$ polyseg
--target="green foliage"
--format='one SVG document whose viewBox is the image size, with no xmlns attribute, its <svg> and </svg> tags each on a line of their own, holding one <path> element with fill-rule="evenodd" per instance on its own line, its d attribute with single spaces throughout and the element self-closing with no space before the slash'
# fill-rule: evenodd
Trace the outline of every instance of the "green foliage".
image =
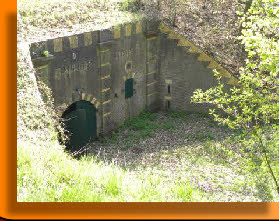
<svg viewBox="0 0 279 221">
<path fill-rule="evenodd" d="M 33 135 L 30 135 L 29 130 L 37 131 L 37 135 L 43 140 L 49 138 L 53 139 L 56 135 L 53 125 L 56 125 L 56 116 L 54 112 L 53 105 L 53 100 L 51 96 L 50 89 L 46 87 L 46 85 L 41 82 L 36 82 L 34 74 L 34 70 L 30 69 L 32 64 L 27 43 L 18 46 L 17 51 L 17 99 L 17 134 L 19 139 L 34 139 Z M 41 93 L 40 95 L 39 90 Z"/>
<path fill-rule="evenodd" d="M 275 151 L 279 145 L 278 141 L 279 133 L 279 80 L 278 76 L 279 72 L 279 34 L 275 27 L 279 27 L 278 4 L 277 0 L 253 0 L 252 4 L 247 13 L 242 16 L 243 27 L 241 39 L 246 51 L 248 55 L 246 62 L 246 66 L 242 68 L 239 77 L 238 86 L 233 87 L 228 91 L 217 71 L 214 71 L 218 81 L 218 86 L 211 88 L 204 92 L 200 89 L 196 90 L 193 95 L 192 100 L 194 102 L 215 104 L 218 109 L 222 110 L 222 114 L 213 109 L 209 113 L 220 123 L 235 129 L 241 128 L 247 137 L 245 141 L 251 156 L 259 155 L 266 164 L 265 166 L 269 171 L 276 185 L 277 190 L 279 194 L 279 187 L 277 182 L 278 172 L 278 165 L 275 160 L 278 159 L 278 151 Z M 273 172 L 272 167 L 275 168 Z"/>
<path fill-rule="evenodd" d="M 23 55 L 23 51 L 18 46 L 17 101 L 18 138 L 17 159 L 17 201 L 32 202 L 66 202 L 135 201 L 221 201 L 225 199 L 233 201 L 250 201 L 277 200 L 266 185 L 266 165 L 256 157 L 247 170 L 246 166 L 247 160 L 243 165 L 239 162 L 242 156 L 228 148 L 222 143 L 215 142 L 214 132 L 207 131 L 202 133 L 197 145 L 170 146 L 169 151 L 160 150 L 150 153 L 143 153 L 142 159 L 137 155 L 141 163 L 134 171 L 125 170 L 116 164 L 94 157 L 83 157 L 79 160 L 75 160 L 64 152 L 63 146 L 59 145 L 57 139 L 57 133 L 54 128 L 55 122 L 51 107 L 52 99 L 48 89 L 42 82 L 37 85 L 29 54 Z M 19 3 L 18 18 L 18 35 L 26 34 L 28 40 L 34 35 L 47 33 L 52 29 L 70 28 L 76 23 L 85 23 L 89 21 L 95 26 L 91 21 L 99 17 L 107 18 L 111 11 L 105 12 L 99 9 L 108 7 L 110 1 L 89 0 L 83 2 L 71 0 L 63 1 L 31 1 L 23 0 Z M 187 119 L 187 113 L 173 113 L 170 120 L 159 119 L 157 114 L 143 112 L 139 118 L 128 120 L 106 142 L 121 142 L 120 131 L 125 137 L 124 142 L 131 145 L 151 136 L 160 130 L 174 130 L 174 120 L 182 118 Z M 263 166 L 254 180 L 251 174 L 258 170 L 253 166 L 260 162 Z M 262 141 L 270 146 L 275 145 L 278 141 L 267 138 Z M 273 148 L 271 153 L 278 156 L 278 148 Z M 260 180 L 259 185 L 254 184 L 256 179 Z M 193 128 L 198 118 L 194 118 Z M 185 174 L 190 180 L 185 181 Z M 30 51 L 27 46 L 25 52 Z M 206 116 L 200 115 L 200 119 Z M 276 174 L 279 173 L 277 166 Z M 126 16 L 121 15 L 120 19 Z M 161 167 L 160 171 L 157 167 Z"/>
<path fill-rule="evenodd" d="M 18 180 L 18 201 L 31 202 L 94 202 L 141 201 L 145 202 L 166 201 L 181 201 L 186 202 L 211 201 L 276 201 L 271 189 L 266 184 L 267 179 L 265 170 L 256 170 L 255 166 L 247 167 L 247 160 L 242 158 L 240 154 L 227 145 L 235 144 L 231 141 L 227 142 L 210 140 L 197 141 L 189 145 L 177 146 L 173 145 L 167 150 L 159 150 L 144 153 L 144 157 L 138 154 L 130 159 L 135 162 L 139 158 L 140 164 L 135 168 L 123 168 L 113 161 L 107 161 L 96 156 L 84 157 L 76 160 L 67 155 L 56 141 L 38 141 L 36 144 L 20 140 L 18 146 L 17 176 Z M 159 115 L 151 113 L 141 114 L 151 122 L 158 120 Z M 193 119 L 190 129 L 197 123 L 198 119 L 205 120 L 193 115 L 189 119 Z M 127 159 L 131 154 L 130 150 L 123 150 Z M 188 126 L 188 119 L 176 119 L 180 121 L 186 121 Z M 144 167 L 142 163 L 150 158 Z M 117 158 L 121 158 L 121 154 L 117 153 Z M 257 177 L 253 178 L 255 171 L 257 172 Z M 111 145 L 113 140 L 106 140 Z M 144 142 L 149 143 L 148 138 Z M 117 144 L 112 148 L 117 148 Z M 257 185 L 254 180 L 258 180 Z"/>
<path fill-rule="evenodd" d="M 48 57 L 49 56 L 49 52 L 47 51 L 43 51 L 42 54 L 43 56 Z"/>
</svg>

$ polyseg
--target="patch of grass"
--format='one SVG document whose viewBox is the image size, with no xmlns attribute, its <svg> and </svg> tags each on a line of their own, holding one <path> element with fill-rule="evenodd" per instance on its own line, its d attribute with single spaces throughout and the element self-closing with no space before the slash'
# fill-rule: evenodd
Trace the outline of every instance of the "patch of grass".
<svg viewBox="0 0 279 221">
<path fill-rule="evenodd" d="M 165 176 L 161 176 L 159 171 L 149 168 L 140 171 L 136 174 L 132 172 L 126 171 L 115 165 L 102 162 L 93 157 L 84 157 L 78 161 L 67 156 L 58 144 L 52 143 L 52 147 L 42 146 L 39 147 L 29 142 L 21 142 L 18 147 L 18 191 L 17 200 L 20 202 L 93 202 L 110 201 L 114 202 L 121 201 L 142 201 L 146 202 L 157 201 L 197 201 L 199 196 L 193 194 L 189 188 L 184 191 L 180 186 L 176 192 L 169 191 L 176 188 L 174 181 L 166 182 Z"/>
<path fill-rule="evenodd" d="M 190 183 L 186 182 L 180 182 L 175 185 L 175 191 L 177 195 L 177 198 L 183 202 L 192 202 L 198 199 L 194 196 L 200 196 L 200 193 L 198 189 Z"/>
<path fill-rule="evenodd" d="M 146 173 L 151 166 L 155 173 L 160 174 L 161 179 L 154 179 L 152 186 L 143 184 L 145 192 L 141 192 L 141 200 L 146 201 L 150 201 L 154 199 L 152 193 L 157 197 L 155 201 L 162 199 L 169 201 L 238 201 L 276 201 L 278 197 L 272 189 L 272 181 L 268 175 L 267 171 L 263 172 L 266 166 L 257 164 L 244 156 L 241 150 L 244 145 L 239 137 L 239 132 L 227 129 L 216 125 L 212 126 L 209 119 L 197 114 L 185 115 L 180 113 L 176 114 L 172 112 L 170 117 L 167 113 L 159 113 L 155 120 L 150 120 L 149 124 L 161 122 L 165 125 L 172 122 L 169 130 L 164 130 L 163 134 L 166 138 L 161 136 L 159 130 L 153 132 L 152 138 L 144 137 L 140 140 L 136 140 L 134 137 L 141 137 L 141 130 L 145 131 L 145 126 L 138 130 L 138 126 L 132 130 L 129 129 L 130 125 L 122 130 L 117 136 L 121 137 L 123 132 L 126 136 L 124 145 L 130 147 L 136 144 L 136 147 L 142 148 L 143 152 L 129 157 L 130 152 L 126 152 L 125 148 L 121 150 L 121 144 L 114 147 L 119 146 L 117 157 L 125 161 L 124 168 L 128 168 L 132 170 L 136 170 L 138 174 L 144 174 L 144 176 L 140 176 L 140 180 L 144 180 L 153 175 Z M 158 140 L 157 135 L 163 140 L 162 147 L 157 145 Z M 150 141 L 156 148 L 147 145 Z M 160 194 L 164 191 L 165 197 Z M 170 130 L 174 129 L 175 133 Z M 162 185 L 164 182 L 165 188 Z"/>
<path fill-rule="evenodd" d="M 114 163 L 110 163 L 95 157 L 83 157 L 79 160 L 73 159 L 66 155 L 61 147 L 55 141 L 49 142 L 49 146 L 45 146 L 45 142 L 34 144 L 27 142 L 20 142 L 18 148 L 18 201 L 39 201 L 62 202 L 94 202 L 109 201 L 113 202 L 136 201 L 150 202 L 165 201 L 180 201 L 185 202 L 208 201 L 273 201 L 277 199 L 268 184 L 269 180 L 263 170 L 255 177 L 255 172 L 247 168 L 247 161 L 243 160 L 238 153 L 227 147 L 225 142 L 208 140 L 198 145 L 174 147 L 168 150 L 145 154 L 147 158 L 152 154 L 156 155 L 148 161 L 146 166 L 139 165 L 132 170 L 125 170 Z"/>
<path fill-rule="evenodd" d="M 166 121 L 168 122 L 162 122 L 160 126 L 161 128 L 162 129 L 172 131 L 174 128 L 174 122 L 170 121 Z"/>
<path fill-rule="evenodd" d="M 152 137 L 154 133 L 155 132 L 161 130 L 172 130 L 174 127 L 174 123 L 171 121 L 159 121 L 157 120 L 158 116 L 158 113 L 152 113 L 145 110 L 144 110 L 137 116 L 130 119 L 125 120 L 111 136 L 107 138 L 104 137 L 99 140 L 104 144 L 113 143 L 115 144 L 124 143 L 124 147 L 127 149 L 129 148 L 140 141 L 148 137 Z"/>
<path fill-rule="evenodd" d="M 191 121 L 195 119 L 206 119 L 209 120 L 209 126 L 212 127 L 218 127 L 218 124 L 209 113 L 198 112 L 190 111 L 166 111 L 166 116 L 167 116 L 174 119 L 182 119 L 187 121 Z M 189 116 L 193 117 L 194 119 L 191 119 Z"/>
<path fill-rule="evenodd" d="M 168 117 L 173 118 L 184 118 L 184 117 L 192 114 L 195 112 L 189 111 L 172 111 L 170 110 L 165 112 Z"/>
<path fill-rule="evenodd" d="M 190 115 L 194 115 L 197 118 L 211 118 L 211 116 L 207 113 L 202 112 L 188 111 L 174 111 L 170 110 L 165 112 L 168 117 L 175 118 L 181 118 L 181 119 L 186 117 Z"/>
<path fill-rule="evenodd" d="M 121 10 L 125 10 L 124 11 L 128 10 L 134 12 L 138 11 L 140 8 L 141 7 L 143 6 L 140 1 L 141 0 L 122 0 L 121 5 Z"/>
<path fill-rule="evenodd" d="M 203 142 L 207 141 L 214 140 L 218 139 L 218 136 L 211 131 L 198 131 L 197 133 L 189 135 L 190 136 L 186 136 L 187 140 L 190 141 L 194 142 L 198 141 Z"/>
<path fill-rule="evenodd" d="M 115 197 L 121 192 L 122 184 L 121 185 L 122 175 L 126 173 L 119 168 L 101 163 L 94 162 L 94 159 L 84 158 L 79 161 L 73 159 L 65 154 L 58 144 L 52 143 L 52 147 L 40 146 L 41 150 L 33 144 L 27 142 L 19 144 L 18 149 L 18 201 L 31 201 L 35 202 L 48 201 L 78 202 L 79 201 L 102 201 L 107 199 L 105 198 Z"/>
<path fill-rule="evenodd" d="M 125 122 L 118 128 L 121 130 L 128 128 L 132 129 L 133 130 L 142 130 L 148 128 L 155 128 L 156 126 L 156 124 L 150 124 L 150 121 L 155 121 L 158 116 L 158 114 L 156 113 L 152 113 L 145 110 L 144 110 L 136 117 L 129 119 L 125 120 Z M 149 124 L 151 125 L 148 125 Z"/>
</svg>

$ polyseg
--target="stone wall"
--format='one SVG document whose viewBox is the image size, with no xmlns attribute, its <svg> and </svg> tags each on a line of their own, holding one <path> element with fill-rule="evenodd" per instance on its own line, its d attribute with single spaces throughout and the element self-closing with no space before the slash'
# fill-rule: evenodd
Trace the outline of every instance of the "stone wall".
<svg viewBox="0 0 279 221">
<path fill-rule="evenodd" d="M 190 104 L 190 98 L 194 89 L 199 88 L 207 89 L 216 83 L 211 70 L 218 68 L 228 85 L 235 83 L 235 79 L 223 68 L 189 41 L 158 21 L 149 21 L 144 20 L 133 23 L 120 25 L 105 30 L 101 30 L 53 39 L 43 42 L 31 43 L 30 50 L 34 67 L 37 71 L 36 77 L 47 84 L 52 90 L 56 109 L 60 116 L 71 104 L 79 100 L 88 100 L 97 108 L 97 135 L 106 133 L 114 129 L 126 119 L 136 116 L 144 109 L 155 111 L 162 109 L 203 111 L 207 109 L 206 106 Z M 133 78 L 133 96 L 125 99 L 125 80 Z M 47 51 L 48 57 L 44 55 Z"/>
</svg>

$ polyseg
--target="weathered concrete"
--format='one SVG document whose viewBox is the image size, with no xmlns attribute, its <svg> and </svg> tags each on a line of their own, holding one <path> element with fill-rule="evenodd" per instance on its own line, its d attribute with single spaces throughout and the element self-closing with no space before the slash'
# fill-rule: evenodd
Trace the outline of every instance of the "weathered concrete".
<svg viewBox="0 0 279 221">
<path fill-rule="evenodd" d="M 71 104 L 79 100 L 88 100 L 97 108 L 97 135 L 104 134 L 116 128 L 118 124 L 129 118 L 137 115 L 144 109 L 155 111 L 161 109 L 204 111 L 208 108 L 204 105 L 190 104 L 190 98 L 193 92 L 197 88 L 207 89 L 216 83 L 212 72 L 215 68 L 219 70 L 228 84 L 235 84 L 235 78 L 212 59 L 185 38 L 177 34 L 173 30 L 157 21 L 148 21 L 144 20 L 135 23 L 119 25 L 110 29 L 95 31 L 72 36 L 68 36 L 31 44 L 30 50 L 34 66 L 37 71 L 36 78 L 46 83 L 52 90 L 56 109 L 60 116 Z M 125 81 L 130 78 L 134 78 L 133 96 L 127 99 L 125 97 Z M 50 55 L 46 57 L 42 55 L 45 50 Z"/>
</svg>

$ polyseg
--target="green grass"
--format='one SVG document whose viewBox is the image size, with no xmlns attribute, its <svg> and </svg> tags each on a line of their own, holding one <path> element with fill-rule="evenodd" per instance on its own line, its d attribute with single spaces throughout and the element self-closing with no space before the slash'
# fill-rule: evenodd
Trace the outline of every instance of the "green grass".
<svg viewBox="0 0 279 221">
<path fill-rule="evenodd" d="M 184 118 L 189 115 L 193 114 L 193 112 L 191 111 L 174 111 L 168 110 L 170 111 L 166 111 L 166 115 L 169 117 L 174 118 Z"/>
<path fill-rule="evenodd" d="M 249 161 L 236 147 L 240 144 L 230 131 L 220 135 L 226 129 L 210 124 L 211 120 L 206 116 L 189 113 L 182 114 L 178 113 L 168 116 L 168 114 L 143 112 L 137 117 L 125 121 L 110 138 L 104 138 L 104 142 L 96 142 L 95 145 L 102 148 L 101 152 L 87 157 L 82 157 L 78 160 L 71 157 L 64 150 L 57 140 L 57 133 L 54 127 L 55 123 L 50 110 L 42 101 L 33 73 L 28 64 L 31 60 L 18 48 L 18 138 L 17 161 L 17 201 L 22 202 L 97 202 L 108 201 L 112 202 L 141 201 L 147 202 L 168 201 L 278 201 L 278 196 L 274 193 L 266 165 L 257 166 Z M 169 144 L 165 147 L 163 142 L 159 145 L 153 140 L 159 135 Z M 130 152 L 137 146 L 146 148 L 140 153 Z M 106 152 L 110 146 L 111 157 Z M 172 138 L 177 141 L 175 145 L 171 143 Z M 153 138 L 152 145 L 149 143 Z"/>
<path fill-rule="evenodd" d="M 165 201 L 187 202 L 208 201 L 276 201 L 278 198 L 270 185 L 270 179 L 264 168 L 260 168 L 249 164 L 249 159 L 242 159 L 241 152 L 230 148 L 230 143 L 226 143 L 227 140 L 209 139 L 192 142 L 187 145 L 175 146 L 165 149 L 159 149 L 152 152 L 147 152 L 142 155 L 133 155 L 130 160 L 135 163 L 135 167 L 122 166 L 116 161 L 104 159 L 95 155 L 82 157 L 78 160 L 72 158 L 66 154 L 56 140 L 33 143 L 27 141 L 18 143 L 18 201 L 81 202 L 99 202 L 108 201 L 115 202 L 138 201 L 150 202 Z M 146 126 L 133 125 L 132 122 L 137 122 L 141 119 L 145 119 L 148 125 L 155 123 L 159 114 L 153 114 L 144 112 L 137 118 L 128 121 L 118 130 L 119 135 L 129 129 L 137 131 L 146 130 Z M 122 149 L 123 156 L 118 154 L 119 158 L 130 155 L 129 150 Z M 149 137 L 140 137 L 141 142 L 148 141 Z M 161 130 L 151 132 L 156 136 Z M 175 132 L 176 128 L 172 128 L 169 133 Z M 106 145 L 113 145 L 112 142 L 107 141 Z M 183 119 L 187 124 L 189 119 Z M 142 163 L 136 164 L 137 159 Z M 191 119 L 196 117 L 192 114 Z M 147 164 L 142 164 L 143 160 Z"/>
<path fill-rule="evenodd" d="M 103 148 L 100 158 L 109 162 L 115 160 L 118 165 L 127 170 L 132 171 L 136 171 L 141 180 L 152 180 L 146 174 L 149 170 L 157 174 L 157 178 L 151 182 L 153 186 L 146 186 L 144 190 L 152 191 L 152 195 L 148 197 L 144 195 L 146 201 L 151 201 L 153 194 L 154 196 L 153 201 L 159 201 L 162 199 L 169 201 L 234 201 L 238 202 L 245 201 L 278 201 L 278 195 L 274 190 L 274 185 L 268 172 L 266 165 L 261 165 L 255 164 L 256 160 L 251 160 L 242 150 L 244 144 L 239 141 L 239 133 L 236 131 L 231 131 L 216 124 L 213 126 L 209 117 L 198 114 L 190 113 L 181 114 L 181 112 L 175 113 L 169 117 L 169 112 L 153 114 L 149 117 L 149 113 L 145 113 L 124 123 L 119 131 L 115 135 L 121 142 L 116 143 L 108 139 L 106 143 L 96 143 L 94 147 L 99 147 Z M 145 125 L 156 124 L 157 121 L 172 122 L 175 126 L 169 130 L 165 128 L 161 131 L 158 126 L 152 131 L 153 135 L 142 138 L 136 142 L 133 133 L 129 134 L 130 130 L 135 130 L 139 135 L 141 130 L 146 131 L 146 126 L 141 127 L 135 126 L 130 122 L 138 122 L 139 119 L 149 121 Z M 174 136 L 179 145 L 173 144 L 163 147 L 158 146 L 152 139 L 162 133 L 170 138 Z M 136 147 L 144 149 L 151 139 L 155 147 L 147 146 L 147 149 L 140 153 L 134 153 L 129 150 L 124 148 L 126 144 L 125 139 L 131 140 L 132 150 Z M 179 128 L 182 125 L 188 125 L 190 132 Z M 165 194 L 165 198 L 159 194 L 158 189 Z M 273 166 L 276 167 L 276 161 L 273 161 Z M 123 139 L 123 134 L 127 135 L 129 136 Z M 204 128 L 200 129 L 201 124 Z"/>
<path fill-rule="evenodd" d="M 71 158 L 65 154 L 59 145 L 53 142 L 51 147 L 39 146 L 27 142 L 18 144 L 18 170 L 17 174 L 18 184 L 18 193 L 17 197 L 19 202 L 83 202 L 122 201 L 193 201 L 192 193 L 196 191 L 194 187 L 186 185 L 184 190 L 182 184 L 178 186 L 173 182 L 169 184 L 155 172 L 151 170 L 146 170 L 137 175 L 132 172 L 126 171 L 112 164 L 108 164 L 97 160 L 96 158 L 84 157 L 78 161 Z M 170 192 L 173 185 L 174 191 Z"/>
<path fill-rule="evenodd" d="M 189 202 L 198 201 L 196 200 L 200 198 L 198 197 L 202 197 L 202 195 L 198 189 L 198 188 L 194 186 L 190 183 L 186 182 L 182 182 L 177 184 L 176 183 L 174 191 L 176 192 L 177 196 L 177 198 L 183 202 Z"/>
<path fill-rule="evenodd" d="M 97 202 L 108 201 L 112 202 L 141 201 L 147 202 L 164 201 L 192 202 L 201 201 L 279 201 L 279 197 L 274 191 L 266 165 L 256 159 L 250 160 L 237 148 L 241 145 L 237 133 L 217 126 L 207 114 L 194 114 L 190 112 L 168 112 L 164 115 L 157 113 L 142 112 L 138 117 L 126 120 L 112 136 L 94 144 L 101 150 L 95 154 L 75 159 L 67 154 L 57 140 L 56 122 L 51 106 L 51 98 L 46 105 L 39 90 L 43 85 L 37 85 L 31 63 L 28 47 L 18 47 L 17 99 L 17 134 L 18 138 L 17 155 L 17 201 L 22 202 Z M 81 24 L 91 29 L 126 21 L 130 21 L 133 15 L 117 8 L 113 1 L 85 0 L 81 2 L 74 0 L 60 1 L 56 0 L 50 1 L 35 1 L 20 0 L 18 4 L 18 41 L 39 39 L 48 34 L 64 29 L 73 30 Z M 134 147 L 144 147 L 140 153 L 131 152 Z M 167 140 L 159 144 L 154 141 L 157 136 Z M 279 175 L 279 168 L 274 160 L 275 173 Z M 172 139 L 178 142 L 172 143 Z M 278 154 L 275 149 L 274 155 Z"/>
<path fill-rule="evenodd" d="M 154 132 L 162 130 L 170 130 L 174 128 L 174 123 L 170 121 L 157 121 L 155 120 L 159 117 L 157 113 L 151 113 L 145 110 L 138 115 L 138 116 L 131 119 L 128 119 L 123 122 L 125 123 L 120 124 L 120 125 L 117 130 L 113 132 L 111 136 L 106 138 L 100 138 L 101 142 L 104 143 L 112 143 L 117 144 L 124 143 L 124 148 L 129 148 L 133 146 L 133 144 L 137 143 L 142 140 L 148 137 L 152 137 L 154 133 Z M 125 133 L 125 137 L 121 136 L 124 132 Z"/>
</svg>

